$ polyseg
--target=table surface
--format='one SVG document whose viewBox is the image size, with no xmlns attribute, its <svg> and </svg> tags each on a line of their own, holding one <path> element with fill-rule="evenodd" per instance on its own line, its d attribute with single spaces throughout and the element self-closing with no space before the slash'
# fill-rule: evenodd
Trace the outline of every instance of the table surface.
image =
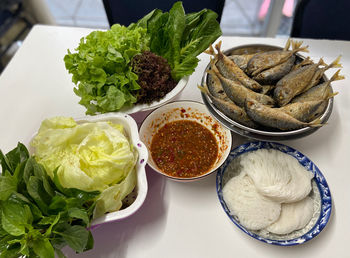
<svg viewBox="0 0 350 258">
<path fill-rule="evenodd" d="M 226 215 L 218 200 L 215 183 L 215 173 L 197 182 L 187 183 L 174 182 L 159 175 L 150 169 L 146 171 L 149 185 L 149 189 L 144 205 L 132 216 L 121 221 L 100 226 L 92 231 L 95 241 L 94 249 L 86 253 L 76 254 L 67 247 L 63 252 L 69 257 L 169 257 L 290 257 L 349 257 L 346 248 L 350 226 L 350 174 L 347 168 L 347 160 L 350 156 L 349 146 L 350 142 L 350 89 L 347 80 L 333 82 L 333 89 L 340 92 L 335 98 L 333 111 L 328 124 L 309 136 L 296 140 L 281 142 L 298 150 L 310 158 L 319 168 L 326 178 L 331 190 L 333 201 L 332 216 L 326 228 L 314 239 L 300 246 L 283 247 L 266 244 L 250 237 L 237 228 Z M 78 46 L 80 38 L 87 35 L 92 29 L 37 25 L 31 31 L 16 54 L 0 77 L 0 147 L 4 153 L 15 147 L 18 141 L 27 144 L 40 125 L 43 119 L 54 116 L 83 117 L 86 109 L 78 104 L 79 99 L 73 92 L 74 85 L 64 66 L 63 58 L 68 49 L 72 50 Z M 310 57 L 316 61 L 322 56 L 327 64 L 341 54 L 343 67 L 342 72 L 346 77 L 350 78 L 350 42 L 321 40 L 305 40 L 305 44 L 309 45 Z M 200 81 L 205 68 L 209 61 L 209 56 L 201 53 L 199 64 L 182 93 L 176 99 L 181 99 L 202 101 L 197 85 Z M 273 38 L 222 37 L 222 50 L 239 45 L 257 43 L 284 46 L 286 39 Z M 233 133 L 233 147 L 248 140 Z M 143 120 L 145 112 L 134 116 L 139 124 Z M 325 72 L 329 77 L 336 69 Z"/>
</svg>

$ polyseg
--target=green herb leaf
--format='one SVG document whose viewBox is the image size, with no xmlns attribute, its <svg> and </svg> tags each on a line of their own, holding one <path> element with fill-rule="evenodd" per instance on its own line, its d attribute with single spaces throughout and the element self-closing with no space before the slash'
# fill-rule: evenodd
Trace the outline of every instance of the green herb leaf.
<svg viewBox="0 0 350 258">
<path fill-rule="evenodd" d="M 87 226 L 89 225 L 89 218 L 87 213 L 86 210 L 81 209 L 74 207 L 69 209 L 68 212 L 69 217 L 73 218 L 82 219 L 86 227 Z"/>
<path fill-rule="evenodd" d="M 12 171 L 12 167 L 11 167 L 10 163 L 7 158 L 2 152 L 0 149 L 0 161 L 3 173 L 4 171 L 8 171 L 10 172 Z"/>
<path fill-rule="evenodd" d="M 91 231 L 88 231 L 88 239 L 85 249 L 83 250 L 84 252 L 89 250 L 93 249 L 94 245 L 94 239 L 92 235 Z"/>
<path fill-rule="evenodd" d="M 32 214 L 30 209 L 29 206 L 25 205 L 21 205 L 17 203 L 10 201 L 5 201 L 1 203 L 2 210 L 1 217 L 1 224 L 3 229 L 10 234 L 14 236 L 19 236 L 25 234 L 25 227 L 27 224 L 31 224 L 33 220 Z"/>
<path fill-rule="evenodd" d="M 23 195 L 17 192 L 13 192 L 8 199 L 9 201 L 20 204 L 21 206 L 26 205 L 27 205 L 30 207 L 33 217 L 33 221 L 36 221 L 42 218 L 42 214 L 39 208 L 34 203 L 29 200 Z"/>
<path fill-rule="evenodd" d="M 37 239 L 33 241 L 33 249 L 35 254 L 42 258 L 53 258 L 55 257 L 54 253 L 54 249 L 51 244 L 49 240 L 47 238 L 43 238 L 41 239 Z"/>
<path fill-rule="evenodd" d="M 18 243 L 18 245 L 12 246 L 8 248 L 7 249 L 0 253 L 0 258 L 16 258 L 20 257 L 20 253 L 21 247 Z"/>
<path fill-rule="evenodd" d="M 66 257 L 63 252 L 59 249 L 56 249 L 55 247 L 55 252 L 59 258 L 66 258 Z"/>
<path fill-rule="evenodd" d="M 46 204 L 50 203 L 50 198 L 48 194 L 46 192 L 43 186 L 42 182 L 39 178 L 34 176 L 30 176 L 27 183 L 27 190 L 29 194 L 33 199 L 40 209 L 44 214 L 48 214 L 48 205 Z"/>
<path fill-rule="evenodd" d="M 88 243 L 89 237 L 89 232 L 86 228 L 82 226 L 75 225 L 62 232 L 56 232 L 55 230 L 55 233 L 61 235 L 72 249 L 79 253 L 83 251 L 86 247 Z"/>
<path fill-rule="evenodd" d="M 60 211 L 64 211 L 66 208 L 67 204 L 64 196 L 57 195 L 53 197 L 50 204 L 48 208 L 50 212 L 50 213 L 55 214 Z"/>
<path fill-rule="evenodd" d="M 18 143 L 16 148 L 15 148 L 6 154 L 7 159 L 10 167 L 11 168 L 10 172 L 14 172 L 14 171 L 18 164 L 28 159 L 29 155 L 29 153 L 27 149 L 22 143 Z"/>
<path fill-rule="evenodd" d="M 53 227 L 57 224 L 61 217 L 60 213 L 57 215 L 56 216 L 52 222 L 50 226 L 46 231 L 44 235 L 44 236 L 49 237 L 51 234 Z"/>
<path fill-rule="evenodd" d="M 11 176 L 1 176 L 0 179 L 0 200 L 7 200 L 8 198 L 12 193 L 17 191 L 17 186 L 16 179 Z"/>
</svg>

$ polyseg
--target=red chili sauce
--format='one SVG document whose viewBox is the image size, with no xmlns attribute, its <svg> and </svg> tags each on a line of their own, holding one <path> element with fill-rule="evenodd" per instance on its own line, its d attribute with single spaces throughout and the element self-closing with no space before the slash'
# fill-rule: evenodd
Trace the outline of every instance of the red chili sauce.
<svg viewBox="0 0 350 258">
<path fill-rule="evenodd" d="M 217 158 L 218 152 L 218 145 L 216 140 L 211 131 L 202 125 L 194 121 L 184 120 L 178 120 L 180 121 L 169 122 L 159 129 L 152 139 L 151 146 L 151 153 L 152 157 L 159 169 L 170 176 L 188 178 L 195 177 L 205 173 L 213 166 Z"/>
</svg>

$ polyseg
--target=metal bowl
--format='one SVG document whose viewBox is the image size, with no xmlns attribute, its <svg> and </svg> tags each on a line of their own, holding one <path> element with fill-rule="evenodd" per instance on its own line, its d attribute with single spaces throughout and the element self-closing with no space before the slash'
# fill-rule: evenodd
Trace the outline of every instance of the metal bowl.
<svg viewBox="0 0 350 258">
<path fill-rule="evenodd" d="M 287 131 L 283 131 L 276 129 L 263 127 L 255 129 L 245 126 L 235 121 L 228 117 L 219 110 L 213 103 L 210 98 L 205 93 L 201 93 L 203 101 L 206 106 L 211 114 L 220 122 L 232 131 L 240 135 L 250 138 L 261 140 L 274 141 L 295 139 L 307 136 L 319 129 L 321 127 L 306 127 L 299 129 Z M 229 50 L 224 51 L 224 55 L 243 54 L 249 54 L 256 53 L 264 51 L 279 50 L 284 49 L 277 46 L 270 45 L 256 44 L 250 45 L 244 45 L 228 49 Z M 325 124 L 329 118 L 331 114 L 333 106 L 333 98 L 330 98 L 326 107 L 323 113 L 319 118 L 320 118 L 322 124 Z M 206 84 L 208 75 L 206 71 L 210 68 L 210 64 L 208 64 L 203 75 L 202 80 L 202 85 Z M 301 62 L 305 57 L 299 54 L 296 54 L 296 63 Z M 324 75 L 320 82 L 328 81 L 328 78 Z"/>
</svg>

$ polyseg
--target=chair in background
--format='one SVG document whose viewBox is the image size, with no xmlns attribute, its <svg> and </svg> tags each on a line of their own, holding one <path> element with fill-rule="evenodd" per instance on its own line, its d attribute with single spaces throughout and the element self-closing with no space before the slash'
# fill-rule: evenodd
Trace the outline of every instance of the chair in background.
<svg viewBox="0 0 350 258">
<path fill-rule="evenodd" d="M 350 1 L 346 0 L 300 0 L 295 9 L 293 23 L 290 37 L 321 39 L 350 40 L 350 29 L 347 27 L 350 23 Z"/>
<path fill-rule="evenodd" d="M 135 22 L 154 9 L 158 8 L 163 11 L 168 11 L 176 1 L 176 0 L 171 1 L 167 0 L 155 0 L 143 1 L 121 0 L 103 0 L 104 5 L 110 26 L 116 23 L 127 26 L 131 23 Z M 201 10 L 205 8 L 210 9 L 214 11 L 218 14 L 218 21 L 220 22 L 225 1 L 226 0 L 182 0 L 183 5 L 186 13 L 196 12 Z"/>
<path fill-rule="evenodd" d="M 12 28 L 17 22 L 21 21 L 24 25 L 20 30 L 12 34 L 9 41 L 5 44 L 0 42 L 0 74 L 3 68 L 2 61 L 3 57 L 7 52 L 13 43 L 20 39 L 28 29 L 32 27 L 31 23 L 23 14 L 23 10 L 22 0 L 0 0 L 0 38 L 4 37 Z"/>
</svg>

